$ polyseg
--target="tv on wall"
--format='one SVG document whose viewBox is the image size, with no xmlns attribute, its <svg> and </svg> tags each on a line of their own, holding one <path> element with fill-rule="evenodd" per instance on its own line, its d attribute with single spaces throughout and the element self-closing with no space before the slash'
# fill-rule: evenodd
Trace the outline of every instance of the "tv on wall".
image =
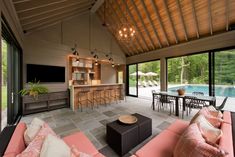
<svg viewBox="0 0 235 157">
<path fill-rule="evenodd" d="M 65 82 L 65 67 L 56 66 L 42 65 L 31 64 L 27 64 L 27 82 L 31 82 L 35 80 L 38 81 L 47 83 L 58 82 Z"/>
</svg>

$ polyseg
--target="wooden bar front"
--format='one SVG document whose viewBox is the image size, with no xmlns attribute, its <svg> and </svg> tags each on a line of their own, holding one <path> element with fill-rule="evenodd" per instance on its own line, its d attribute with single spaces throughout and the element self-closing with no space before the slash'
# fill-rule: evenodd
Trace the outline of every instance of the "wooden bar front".
<svg viewBox="0 0 235 157">
<path fill-rule="evenodd" d="M 107 89 L 115 89 L 112 92 L 116 91 L 115 90 L 119 92 L 118 95 L 118 100 L 123 100 L 124 98 L 124 89 L 123 84 L 101 84 L 97 85 L 73 85 L 70 87 L 71 95 L 70 93 L 71 99 L 71 107 L 74 112 L 77 108 L 78 110 L 78 99 L 79 93 L 83 92 L 85 90 L 89 90 L 88 96 L 90 100 L 93 100 L 93 92 L 100 89 L 104 92 L 101 93 L 104 94 Z M 116 101 L 113 99 L 111 99 L 111 102 Z M 82 96 L 81 99 L 85 99 L 85 95 L 84 98 Z M 93 102 L 95 105 L 99 105 L 94 103 L 96 103 L 97 102 Z M 103 97 L 105 96 L 103 95 L 102 95 Z M 100 105 L 102 105 L 102 104 L 98 104 Z M 115 93 L 111 93 L 113 94 Z"/>
</svg>

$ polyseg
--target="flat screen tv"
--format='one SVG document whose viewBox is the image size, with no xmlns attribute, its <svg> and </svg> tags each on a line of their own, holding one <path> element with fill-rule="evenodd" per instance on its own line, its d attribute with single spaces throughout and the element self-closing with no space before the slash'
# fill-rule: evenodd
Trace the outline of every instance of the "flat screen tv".
<svg viewBox="0 0 235 157">
<path fill-rule="evenodd" d="M 31 64 L 27 64 L 27 82 L 31 82 L 35 80 L 38 81 L 47 83 L 60 82 L 65 82 L 65 67 L 56 66 L 42 65 Z"/>
</svg>

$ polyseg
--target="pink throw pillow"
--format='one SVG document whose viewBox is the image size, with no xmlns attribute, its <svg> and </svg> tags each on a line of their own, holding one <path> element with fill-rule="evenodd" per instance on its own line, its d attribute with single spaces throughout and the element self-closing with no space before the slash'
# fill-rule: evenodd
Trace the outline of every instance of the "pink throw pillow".
<svg viewBox="0 0 235 157">
<path fill-rule="evenodd" d="M 17 155 L 17 157 L 39 157 L 40 155 L 41 150 L 43 142 L 44 142 L 46 136 L 49 134 L 56 136 L 56 135 L 52 129 L 47 125 L 49 124 L 44 123 L 42 127 L 36 136 L 33 140 L 22 153 Z"/>
<path fill-rule="evenodd" d="M 199 129 L 196 123 L 190 125 L 181 137 L 177 143 L 174 152 L 174 157 L 223 157 L 227 155 L 227 153 L 221 149 L 217 147 L 215 147 L 206 143 L 205 139 L 203 138 Z"/>
<path fill-rule="evenodd" d="M 73 145 L 72 144 L 71 151 L 71 156 L 69 157 L 92 157 L 92 156 L 85 153 L 81 152 Z"/>
<path fill-rule="evenodd" d="M 211 113 L 208 108 L 205 107 L 201 109 L 198 113 L 199 114 L 201 114 L 205 116 L 205 117 L 214 127 L 219 128 L 223 122 L 223 119 L 213 116 L 215 115 Z"/>
</svg>

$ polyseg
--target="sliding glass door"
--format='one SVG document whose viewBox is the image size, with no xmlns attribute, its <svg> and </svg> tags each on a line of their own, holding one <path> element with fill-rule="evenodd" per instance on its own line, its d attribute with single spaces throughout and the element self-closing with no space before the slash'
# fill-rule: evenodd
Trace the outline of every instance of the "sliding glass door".
<svg viewBox="0 0 235 157">
<path fill-rule="evenodd" d="M 1 101 L 0 107 L 1 111 L 0 118 L 1 125 L 0 126 L 0 130 L 1 130 L 8 124 L 14 124 L 17 120 L 18 119 L 21 112 L 21 99 L 19 93 L 22 83 L 22 68 L 21 49 L 13 34 L 10 32 L 12 32 L 7 25 L 3 19 L 2 23 L 2 27 L 1 48 L 1 53 L 0 58 L 1 66 L 0 70 L 1 78 L 0 86 L 1 84 L 0 97 L 0 103 Z"/>
<path fill-rule="evenodd" d="M 128 72 L 128 81 L 127 79 L 128 83 L 128 95 L 134 96 L 138 96 L 137 86 L 138 84 L 137 64 L 132 64 L 134 65 L 129 65 L 127 70 Z"/>
<path fill-rule="evenodd" d="M 1 51 L 1 129 L 3 129 L 7 124 L 7 118 L 8 96 L 8 55 L 7 50 L 8 52 L 8 46 L 6 41 L 4 40 L 2 40 L 1 43 L 2 48 Z"/>
</svg>

